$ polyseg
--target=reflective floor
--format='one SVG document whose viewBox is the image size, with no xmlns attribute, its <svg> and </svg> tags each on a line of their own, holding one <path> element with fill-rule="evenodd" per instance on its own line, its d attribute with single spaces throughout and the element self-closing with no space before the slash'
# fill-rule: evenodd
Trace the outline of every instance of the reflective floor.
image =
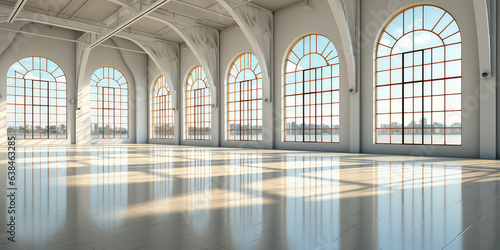
<svg viewBox="0 0 500 250">
<path fill-rule="evenodd" d="M 145 145 L 109 146 L 29 147 L 17 149 L 15 236 L 15 243 L 8 241 L 7 225 L 11 222 L 9 204 L 5 148 L 1 150 L 0 194 L 0 249 L 238 249 L 500 249 L 500 161 L 428 157 L 420 158 L 392 156 L 327 153 Z"/>
</svg>

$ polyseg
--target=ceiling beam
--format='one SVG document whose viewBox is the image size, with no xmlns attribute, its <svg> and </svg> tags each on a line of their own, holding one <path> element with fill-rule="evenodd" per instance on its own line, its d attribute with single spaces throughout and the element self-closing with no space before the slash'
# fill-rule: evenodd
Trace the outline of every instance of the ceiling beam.
<svg viewBox="0 0 500 250">
<path fill-rule="evenodd" d="M 17 15 L 16 21 L 25 21 L 44 24 L 83 32 L 96 33 L 100 33 L 105 31 L 106 27 L 75 21 L 57 17 L 40 13 L 23 10 Z M 10 13 L 11 8 L 4 5 L 0 5 L 0 14 L 9 15 L 5 13 Z"/>
<path fill-rule="evenodd" d="M 123 0 L 109 0 L 110 1 L 122 5 L 122 7 L 129 9 L 131 12 L 129 16 L 124 21 L 117 25 L 114 29 L 110 30 L 98 35 L 98 39 L 90 45 L 91 49 L 97 46 L 108 39 L 112 37 L 121 31 L 139 20 L 143 17 L 148 15 L 148 14 L 153 12 L 164 4 L 172 0 L 158 0 L 153 3 L 149 5 L 143 5 L 139 3 L 136 3 L 132 5 L 125 5 L 128 3 Z"/>
<path fill-rule="evenodd" d="M 175 14 L 168 11 L 162 11 L 164 10 L 160 11 L 157 11 L 147 16 L 148 19 L 155 20 L 163 23 L 166 24 L 171 27 L 174 23 L 177 27 L 186 28 L 197 25 L 196 20 L 180 15 L 175 15 Z M 165 21 L 167 22 L 162 22 Z"/>
<path fill-rule="evenodd" d="M 27 0 L 18 0 L 15 5 L 13 9 L 8 18 L 7 22 L 12 23 L 14 22 L 16 18 L 22 10 L 24 6 L 27 2 Z"/>
<path fill-rule="evenodd" d="M 72 20 L 67 19 L 34 12 L 23 10 L 19 15 L 16 20 L 19 21 L 24 21 L 43 24 L 78 31 L 86 33 L 97 34 L 101 34 L 109 30 L 108 26 L 93 24 Z M 159 41 L 174 44 L 178 44 L 176 43 L 162 39 L 142 33 L 137 33 L 131 32 L 127 30 L 123 30 L 117 34 L 118 37 L 128 39 L 137 39 L 150 42 Z M 11 12 L 11 8 L 0 4 L 0 15 L 7 15 Z"/>
</svg>

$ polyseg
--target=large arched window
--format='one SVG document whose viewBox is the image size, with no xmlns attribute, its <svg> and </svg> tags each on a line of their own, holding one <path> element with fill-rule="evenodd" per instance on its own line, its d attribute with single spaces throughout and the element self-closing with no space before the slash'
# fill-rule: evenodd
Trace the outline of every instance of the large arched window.
<svg viewBox="0 0 500 250">
<path fill-rule="evenodd" d="M 336 49 L 331 41 L 322 35 L 314 34 L 301 38 L 292 48 L 287 58 L 285 65 L 285 78 L 283 90 L 284 96 L 284 142 L 320 142 L 324 143 L 339 142 L 339 58 Z"/>
<path fill-rule="evenodd" d="M 246 53 L 239 56 L 231 66 L 228 78 L 228 83 L 226 87 L 227 99 L 227 139 L 231 141 L 262 141 L 262 73 L 257 59 L 252 53 Z"/>
<path fill-rule="evenodd" d="M 173 139 L 174 135 L 174 114 L 172 100 L 169 89 L 164 76 L 160 76 L 156 81 L 153 89 L 152 116 L 152 139 Z"/>
<path fill-rule="evenodd" d="M 95 71 L 91 78 L 91 137 L 101 139 L 113 139 L 128 138 L 128 133 L 129 129 L 128 122 L 128 83 L 124 75 L 119 71 L 111 67 L 104 67 Z"/>
<path fill-rule="evenodd" d="M 54 62 L 46 58 L 40 57 L 27 57 L 16 62 L 9 68 L 7 76 L 7 132 L 8 136 L 14 136 L 18 139 L 66 139 L 67 125 L 67 104 L 66 100 L 67 80 L 62 68 Z"/>
<path fill-rule="evenodd" d="M 211 140 L 211 93 L 207 77 L 202 67 L 197 65 L 190 73 L 187 80 L 185 92 L 185 140 Z"/>
<path fill-rule="evenodd" d="M 376 58 L 376 143 L 385 144 L 406 144 L 461 145 L 461 36 L 457 22 L 449 13 L 439 7 L 428 5 L 419 5 L 407 9 L 396 16 L 385 28 L 377 45 Z"/>
</svg>

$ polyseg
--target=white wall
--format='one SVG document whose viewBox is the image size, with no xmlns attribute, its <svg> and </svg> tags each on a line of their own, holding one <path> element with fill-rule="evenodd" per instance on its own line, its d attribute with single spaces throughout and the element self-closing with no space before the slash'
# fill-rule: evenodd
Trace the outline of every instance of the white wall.
<svg viewBox="0 0 500 250">
<path fill-rule="evenodd" d="M 418 4 L 411 0 L 371 0 L 362 2 L 361 11 L 361 34 L 363 38 L 361 42 L 361 140 L 361 152 L 366 153 L 421 155 L 454 156 L 461 157 L 479 157 L 479 105 L 475 105 L 476 102 L 470 102 L 474 105 L 468 105 L 468 100 L 477 100 L 475 93 L 479 88 L 478 50 L 475 19 L 473 12 L 473 3 L 469 0 L 442 1 L 432 0 L 427 2 L 444 8 L 455 17 L 461 30 L 462 42 L 462 94 L 463 114 L 462 123 L 463 129 L 462 146 L 427 146 L 405 145 L 388 145 L 374 144 L 373 138 L 374 128 L 373 120 L 374 92 L 374 76 L 373 72 L 374 62 L 374 46 L 378 40 L 378 35 L 390 19 L 406 8 Z"/>
<path fill-rule="evenodd" d="M 500 159 L 500 76 L 498 75 L 500 72 L 500 60 L 499 62 L 500 54 L 500 31 L 499 33 L 498 29 L 500 26 L 500 4 L 496 3 L 496 23 L 492 28 L 497 31 L 496 32 L 496 44 L 492 45 L 495 46 L 496 50 L 496 57 L 492 59 L 495 63 L 496 69 L 495 76 L 496 74 L 497 88 L 497 158 Z"/>
<path fill-rule="evenodd" d="M 495 72 L 497 84 L 496 83 L 497 93 L 497 128 L 497 158 L 499 158 L 500 160 L 500 75 L 499 77 L 500 71 L 500 33 L 499 28 L 500 30 L 500 26 L 498 23 L 500 20 L 500 3 L 496 2 L 496 24 L 493 24 L 492 30 L 496 30 L 496 44 L 492 45 L 495 46 L 496 52 L 496 58 L 493 58 L 494 63 L 495 61 L 496 67 L 496 72 Z"/>
<path fill-rule="evenodd" d="M 131 103 L 134 104 L 136 120 L 130 120 L 130 123 L 134 123 L 136 127 L 135 131 L 136 135 L 136 143 L 147 143 L 149 135 L 148 131 L 148 113 L 143 111 L 148 110 L 148 85 L 149 81 L 148 70 L 149 58 L 146 53 L 142 54 L 134 52 L 130 52 L 126 50 L 119 50 L 121 57 L 129 70 L 130 70 L 135 83 L 134 88 L 134 93 L 130 95 Z M 121 48 L 131 49 L 137 51 L 142 51 L 139 47 L 130 41 L 122 39 L 112 38 L 112 42 Z"/>
</svg>

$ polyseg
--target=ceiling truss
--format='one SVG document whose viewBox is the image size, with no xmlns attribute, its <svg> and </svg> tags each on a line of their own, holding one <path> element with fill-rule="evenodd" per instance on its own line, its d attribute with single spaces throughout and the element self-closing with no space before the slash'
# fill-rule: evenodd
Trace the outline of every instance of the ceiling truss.
<svg viewBox="0 0 500 250">
<path fill-rule="evenodd" d="M 116 22 L 117 24 L 115 28 L 107 31 L 99 35 L 97 40 L 93 42 L 90 46 L 90 48 L 94 48 L 101 43 L 117 34 L 119 32 L 141 19 L 143 17 L 153 12 L 164 4 L 172 0 L 158 0 L 147 5 L 142 2 L 142 1 L 131 4 L 128 0 L 107 0 L 120 5 L 124 9 L 128 11 L 129 13 L 128 17 L 123 21 L 119 22 L 120 16 L 118 13 Z"/>
</svg>

